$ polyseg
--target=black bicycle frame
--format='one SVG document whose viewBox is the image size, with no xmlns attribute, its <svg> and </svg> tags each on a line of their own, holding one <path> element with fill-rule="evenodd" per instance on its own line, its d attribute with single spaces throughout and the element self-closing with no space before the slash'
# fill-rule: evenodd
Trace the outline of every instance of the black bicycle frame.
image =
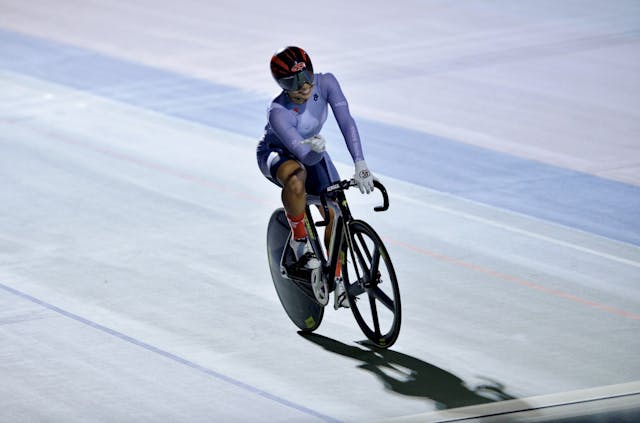
<svg viewBox="0 0 640 423">
<path fill-rule="evenodd" d="M 308 223 L 307 230 L 313 240 L 311 244 L 317 258 L 321 258 L 323 265 L 323 273 L 330 277 L 328 281 L 332 287 L 333 286 L 336 268 L 340 264 L 339 260 L 341 251 L 344 251 L 343 244 L 345 238 L 344 233 L 346 225 L 344 224 L 346 215 L 346 222 L 350 221 L 352 217 L 346 201 L 345 194 L 341 191 L 336 194 L 336 199 L 331 201 L 331 206 L 327 202 L 326 197 L 322 204 L 325 217 L 323 221 L 313 222 L 311 216 L 310 205 L 316 205 L 317 198 L 310 198 L 306 207 L 307 219 Z M 321 245 L 316 226 L 324 227 L 329 225 L 329 210 L 330 206 L 335 212 L 335 219 L 333 223 L 332 232 L 326 258 Z"/>
<path fill-rule="evenodd" d="M 330 186 L 324 190 L 319 197 L 320 205 L 322 206 L 324 214 L 324 220 L 314 223 L 311 218 L 310 208 L 310 204 L 317 204 L 317 196 L 309 196 L 306 207 L 307 220 L 306 220 L 308 233 L 310 233 L 313 240 L 311 243 L 317 258 L 322 258 L 323 266 L 323 273 L 330 275 L 331 284 L 333 287 L 336 271 L 336 266 L 341 265 L 340 254 L 345 253 L 347 249 L 343 242 L 349 242 L 349 224 L 353 219 L 344 191 L 354 185 L 353 180 L 344 180 Z M 330 206 L 336 213 L 330 241 L 327 253 L 328 257 L 325 259 L 317 233 L 316 226 L 321 227 L 328 226 L 330 213 L 329 210 Z M 389 207 L 389 201 L 386 189 L 380 182 L 374 180 L 374 185 L 381 193 L 383 197 L 383 206 L 373 207 L 376 212 L 386 211 Z M 346 260 L 345 256 L 342 260 Z"/>
</svg>

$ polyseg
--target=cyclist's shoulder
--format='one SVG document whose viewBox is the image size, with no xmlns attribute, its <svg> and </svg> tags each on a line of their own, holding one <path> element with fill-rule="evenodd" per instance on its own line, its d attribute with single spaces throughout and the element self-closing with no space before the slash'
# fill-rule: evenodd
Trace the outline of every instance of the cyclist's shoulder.
<svg viewBox="0 0 640 423">
<path fill-rule="evenodd" d="M 347 103 L 337 78 L 332 72 L 317 74 L 318 88 L 321 97 L 325 98 L 334 108 L 342 105 L 346 105 Z"/>
<path fill-rule="evenodd" d="M 272 100 L 267 109 L 267 112 L 270 117 L 273 114 L 287 113 L 291 112 L 287 106 L 287 100 L 286 96 L 284 92 L 282 92 L 276 97 Z"/>
<path fill-rule="evenodd" d="M 330 89 L 335 87 L 339 85 L 338 81 L 336 77 L 333 73 L 329 72 L 323 73 L 316 73 L 316 82 L 320 88 L 326 89 Z"/>
<path fill-rule="evenodd" d="M 330 72 L 323 72 L 321 73 L 317 73 L 316 76 L 318 78 L 323 82 L 337 82 L 337 78 L 334 73 Z"/>
</svg>

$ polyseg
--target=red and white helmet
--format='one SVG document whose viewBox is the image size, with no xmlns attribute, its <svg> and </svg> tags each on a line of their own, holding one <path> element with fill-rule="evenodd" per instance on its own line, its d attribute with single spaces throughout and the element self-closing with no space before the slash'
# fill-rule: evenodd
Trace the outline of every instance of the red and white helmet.
<svg viewBox="0 0 640 423">
<path fill-rule="evenodd" d="M 272 75 L 281 88 L 287 91 L 297 91 L 306 83 L 313 85 L 314 81 L 313 65 L 309 56 L 301 47 L 289 46 L 278 51 L 272 56 L 270 64 Z"/>
</svg>

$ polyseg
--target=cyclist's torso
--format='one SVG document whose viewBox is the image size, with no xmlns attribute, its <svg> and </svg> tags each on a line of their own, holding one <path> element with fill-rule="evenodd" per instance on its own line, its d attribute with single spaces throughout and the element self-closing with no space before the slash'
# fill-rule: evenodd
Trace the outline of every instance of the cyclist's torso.
<svg viewBox="0 0 640 423">
<path fill-rule="evenodd" d="M 328 116 L 328 104 L 326 92 L 322 93 L 324 74 L 315 74 L 316 82 L 311 96 L 308 101 L 303 104 L 296 104 L 292 102 L 284 91 L 273 100 L 268 110 L 268 116 L 269 122 L 265 128 L 267 135 L 273 135 L 280 137 L 278 133 L 277 123 L 272 124 L 273 119 L 281 120 L 286 118 L 289 123 L 293 123 L 294 127 L 303 139 L 319 134 Z M 286 117 L 280 112 L 275 110 L 286 110 Z"/>
<path fill-rule="evenodd" d="M 345 139 L 348 148 L 355 160 L 362 159 L 362 153 L 359 136 L 355 123 L 349 112 L 348 105 L 346 100 L 335 77 L 329 73 L 317 73 L 315 77 L 315 84 L 310 99 L 303 104 L 297 104 L 291 101 L 284 91 L 274 99 L 268 109 L 268 122 L 265 128 L 265 134 L 264 141 L 272 147 L 281 148 L 291 153 L 304 163 L 308 165 L 313 164 L 321 159 L 323 155 L 309 151 L 309 147 L 301 143 L 303 140 L 319 134 L 328 116 L 328 107 L 331 107 Z"/>
</svg>

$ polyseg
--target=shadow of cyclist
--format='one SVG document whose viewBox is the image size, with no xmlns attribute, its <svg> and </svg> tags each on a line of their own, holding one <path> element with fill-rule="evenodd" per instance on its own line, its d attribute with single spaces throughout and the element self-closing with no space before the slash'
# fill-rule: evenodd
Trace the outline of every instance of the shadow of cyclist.
<svg viewBox="0 0 640 423">
<path fill-rule="evenodd" d="M 359 343 L 362 347 L 348 345 L 321 335 L 299 332 L 303 337 L 329 351 L 362 362 L 358 367 L 370 372 L 380 379 L 387 389 L 402 395 L 428 398 L 435 401 L 438 409 L 447 409 L 513 399 L 515 398 L 504 392 L 504 386 L 499 383 L 486 378 L 487 383 L 470 389 L 462 379 L 446 371 L 414 357 L 394 351 L 375 348 L 368 346 L 366 342 Z"/>
</svg>

